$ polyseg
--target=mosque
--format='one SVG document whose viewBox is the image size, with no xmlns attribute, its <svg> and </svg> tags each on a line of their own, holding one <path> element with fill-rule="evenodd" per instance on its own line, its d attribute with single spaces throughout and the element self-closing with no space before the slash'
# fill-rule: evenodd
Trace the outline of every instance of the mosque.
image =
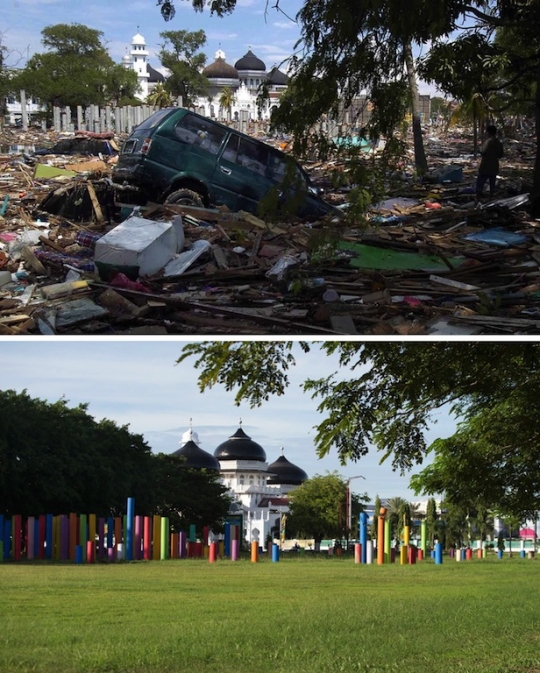
<svg viewBox="0 0 540 673">
<path fill-rule="evenodd" d="M 240 525 L 246 542 L 258 541 L 263 547 L 268 537 L 279 538 L 281 517 L 289 511 L 288 498 L 290 491 L 302 484 L 309 477 L 304 470 L 290 462 L 283 453 L 272 463 L 267 462 L 266 453 L 262 446 L 250 438 L 243 430 L 241 424 L 236 432 L 218 446 L 213 454 L 205 451 L 200 447 L 198 434 L 191 429 L 182 435 L 181 448 L 171 454 L 185 458 L 186 467 L 219 471 L 222 484 L 228 488 L 233 501 L 228 522 Z"/>
<path fill-rule="evenodd" d="M 221 120 L 226 118 L 239 119 L 242 112 L 250 119 L 268 119 L 273 108 L 279 104 L 279 99 L 288 86 L 289 77 L 275 66 L 268 71 L 266 64 L 250 50 L 233 65 L 227 63 L 225 53 L 220 48 L 215 54 L 215 60 L 202 71 L 208 81 L 208 89 L 204 96 L 200 96 L 196 102 L 196 110 L 207 117 L 214 117 Z M 138 32 L 132 38 L 130 50 L 123 56 L 122 63 L 126 69 L 133 69 L 137 74 L 140 90 L 137 95 L 143 103 L 149 94 L 154 90 L 157 84 L 165 81 L 164 75 L 152 67 L 148 61 L 149 53 L 144 37 Z M 257 106 L 258 86 L 267 82 L 269 97 L 260 111 Z M 220 102 L 223 92 L 229 88 L 233 95 L 232 105 L 227 110 L 223 108 Z"/>
</svg>

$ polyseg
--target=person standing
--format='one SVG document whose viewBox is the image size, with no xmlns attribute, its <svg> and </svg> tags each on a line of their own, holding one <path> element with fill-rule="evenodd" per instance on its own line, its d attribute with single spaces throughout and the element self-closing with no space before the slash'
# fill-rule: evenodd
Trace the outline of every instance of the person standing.
<svg viewBox="0 0 540 673">
<path fill-rule="evenodd" d="M 485 185 L 489 180 L 489 192 L 490 198 L 494 196 L 496 184 L 496 177 L 499 172 L 499 161 L 503 156 L 504 153 L 502 144 L 497 137 L 497 129 L 494 125 L 490 125 L 486 129 L 487 138 L 482 145 L 481 150 L 481 161 L 479 166 L 476 184 L 476 195 L 478 199 L 482 197 Z"/>
</svg>

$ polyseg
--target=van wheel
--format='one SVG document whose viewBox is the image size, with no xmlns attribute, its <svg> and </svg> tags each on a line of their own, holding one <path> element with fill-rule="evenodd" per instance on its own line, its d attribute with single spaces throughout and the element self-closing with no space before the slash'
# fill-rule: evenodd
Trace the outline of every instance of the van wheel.
<svg viewBox="0 0 540 673">
<path fill-rule="evenodd" d="M 204 204 L 202 197 L 197 192 L 184 188 L 173 192 L 167 197 L 165 203 L 168 204 L 172 204 L 189 206 L 203 208 Z"/>
</svg>

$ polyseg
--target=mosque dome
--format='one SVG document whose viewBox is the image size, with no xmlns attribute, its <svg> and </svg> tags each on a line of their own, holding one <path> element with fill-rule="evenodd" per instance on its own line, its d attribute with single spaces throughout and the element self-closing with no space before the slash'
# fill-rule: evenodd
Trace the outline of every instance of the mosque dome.
<svg viewBox="0 0 540 673">
<path fill-rule="evenodd" d="M 289 78 L 286 74 L 281 71 L 276 67 L 273 67 L 269 73 L 268 78 L 268 83 L 275 85 L 285 86 L 289 84 Z"/>
<path fill-rule="evenodd" d="M 228 64 L 222 56 L 218 56 L 215 61 L 203 70 L 203 75 L 208 78 L 223 79 L 233 79 L 238 80 L 238 72 L 232 65 Z"/>
<path fill-rule="evenodd" d="M 148 81 L 151 83 L 156 83 L 161 82 L 162 84 L 165 80 L 164 75 L 158 71 L 149 64 L 147 64 L 147 71 L 149 76 Z"/>
<path fill-rule="evenodd" d="M 185 460 L 185 467 L 197 469 L 204 469 L 219 471 L 220 467 L 218 460 L 213 456 L 199 447 L 193 440 L 193 435 L 197 436 L 196 433 L 190 433 L 191 437 L 188 441 L 184 443 L 182 447 L 171 454 L 178 457 L 183 457 Z M 185 437 L 185 432 L 183 438 Z"/>
<path fill-rule="evenodd" d="M 135 34 L 132 39 L 132 44 L 135 45 L 144 45 L 146 44 L 145 39 L 140 33 Z"/>
<path fill-rule="evenodd" d="M 266 71 L 266 67 L 263 61 L 256 57 L 251 50 L 247 50 L 249 51 L 240 59 L 235 63 L 235 68 L 239 71 Z"/>
<path fill-rule="evenodd" d="M 267 481 L 267 485 L 299 485 L 308 479 L 307 473 L 299 467 L 290 462 L 283 454 L 276 461 L 269 465 L 267 471 L 271 475 Z"/>
<path fill-rule="evenodd" d="M 240 427 L 230 438 L 218 446 L 214 453 L 215 458 L 219 460 L 245 460 L 266 462 L 266 454 L 263 448 L 256 442 L 251 439 Z"/>
</svg>

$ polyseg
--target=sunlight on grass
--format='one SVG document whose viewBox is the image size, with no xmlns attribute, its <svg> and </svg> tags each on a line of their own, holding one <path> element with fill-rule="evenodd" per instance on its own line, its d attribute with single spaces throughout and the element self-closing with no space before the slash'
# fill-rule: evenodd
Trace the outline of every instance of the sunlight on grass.
<svg viewBox="0 0 540 673">
<path fill-rule="evenodd" d="M 539 611 L 539 562 L 517 558 L 436 565 L 429 561 L 413 566 L 358 566 L 350 559 L 323 558 L 313 559 L 284 558 L 277 564 L 263 558 L 260 563 L 221 561 L 215 564 L 194 560 L 107 565 L 1 564 L 0 672 L 7 673 L 34 671 L 41 673 L 163 673 L 211 671 L 221 673 L 339 672 L 386 672 L 535 673 L 540 670 Z"/>
</svg>

